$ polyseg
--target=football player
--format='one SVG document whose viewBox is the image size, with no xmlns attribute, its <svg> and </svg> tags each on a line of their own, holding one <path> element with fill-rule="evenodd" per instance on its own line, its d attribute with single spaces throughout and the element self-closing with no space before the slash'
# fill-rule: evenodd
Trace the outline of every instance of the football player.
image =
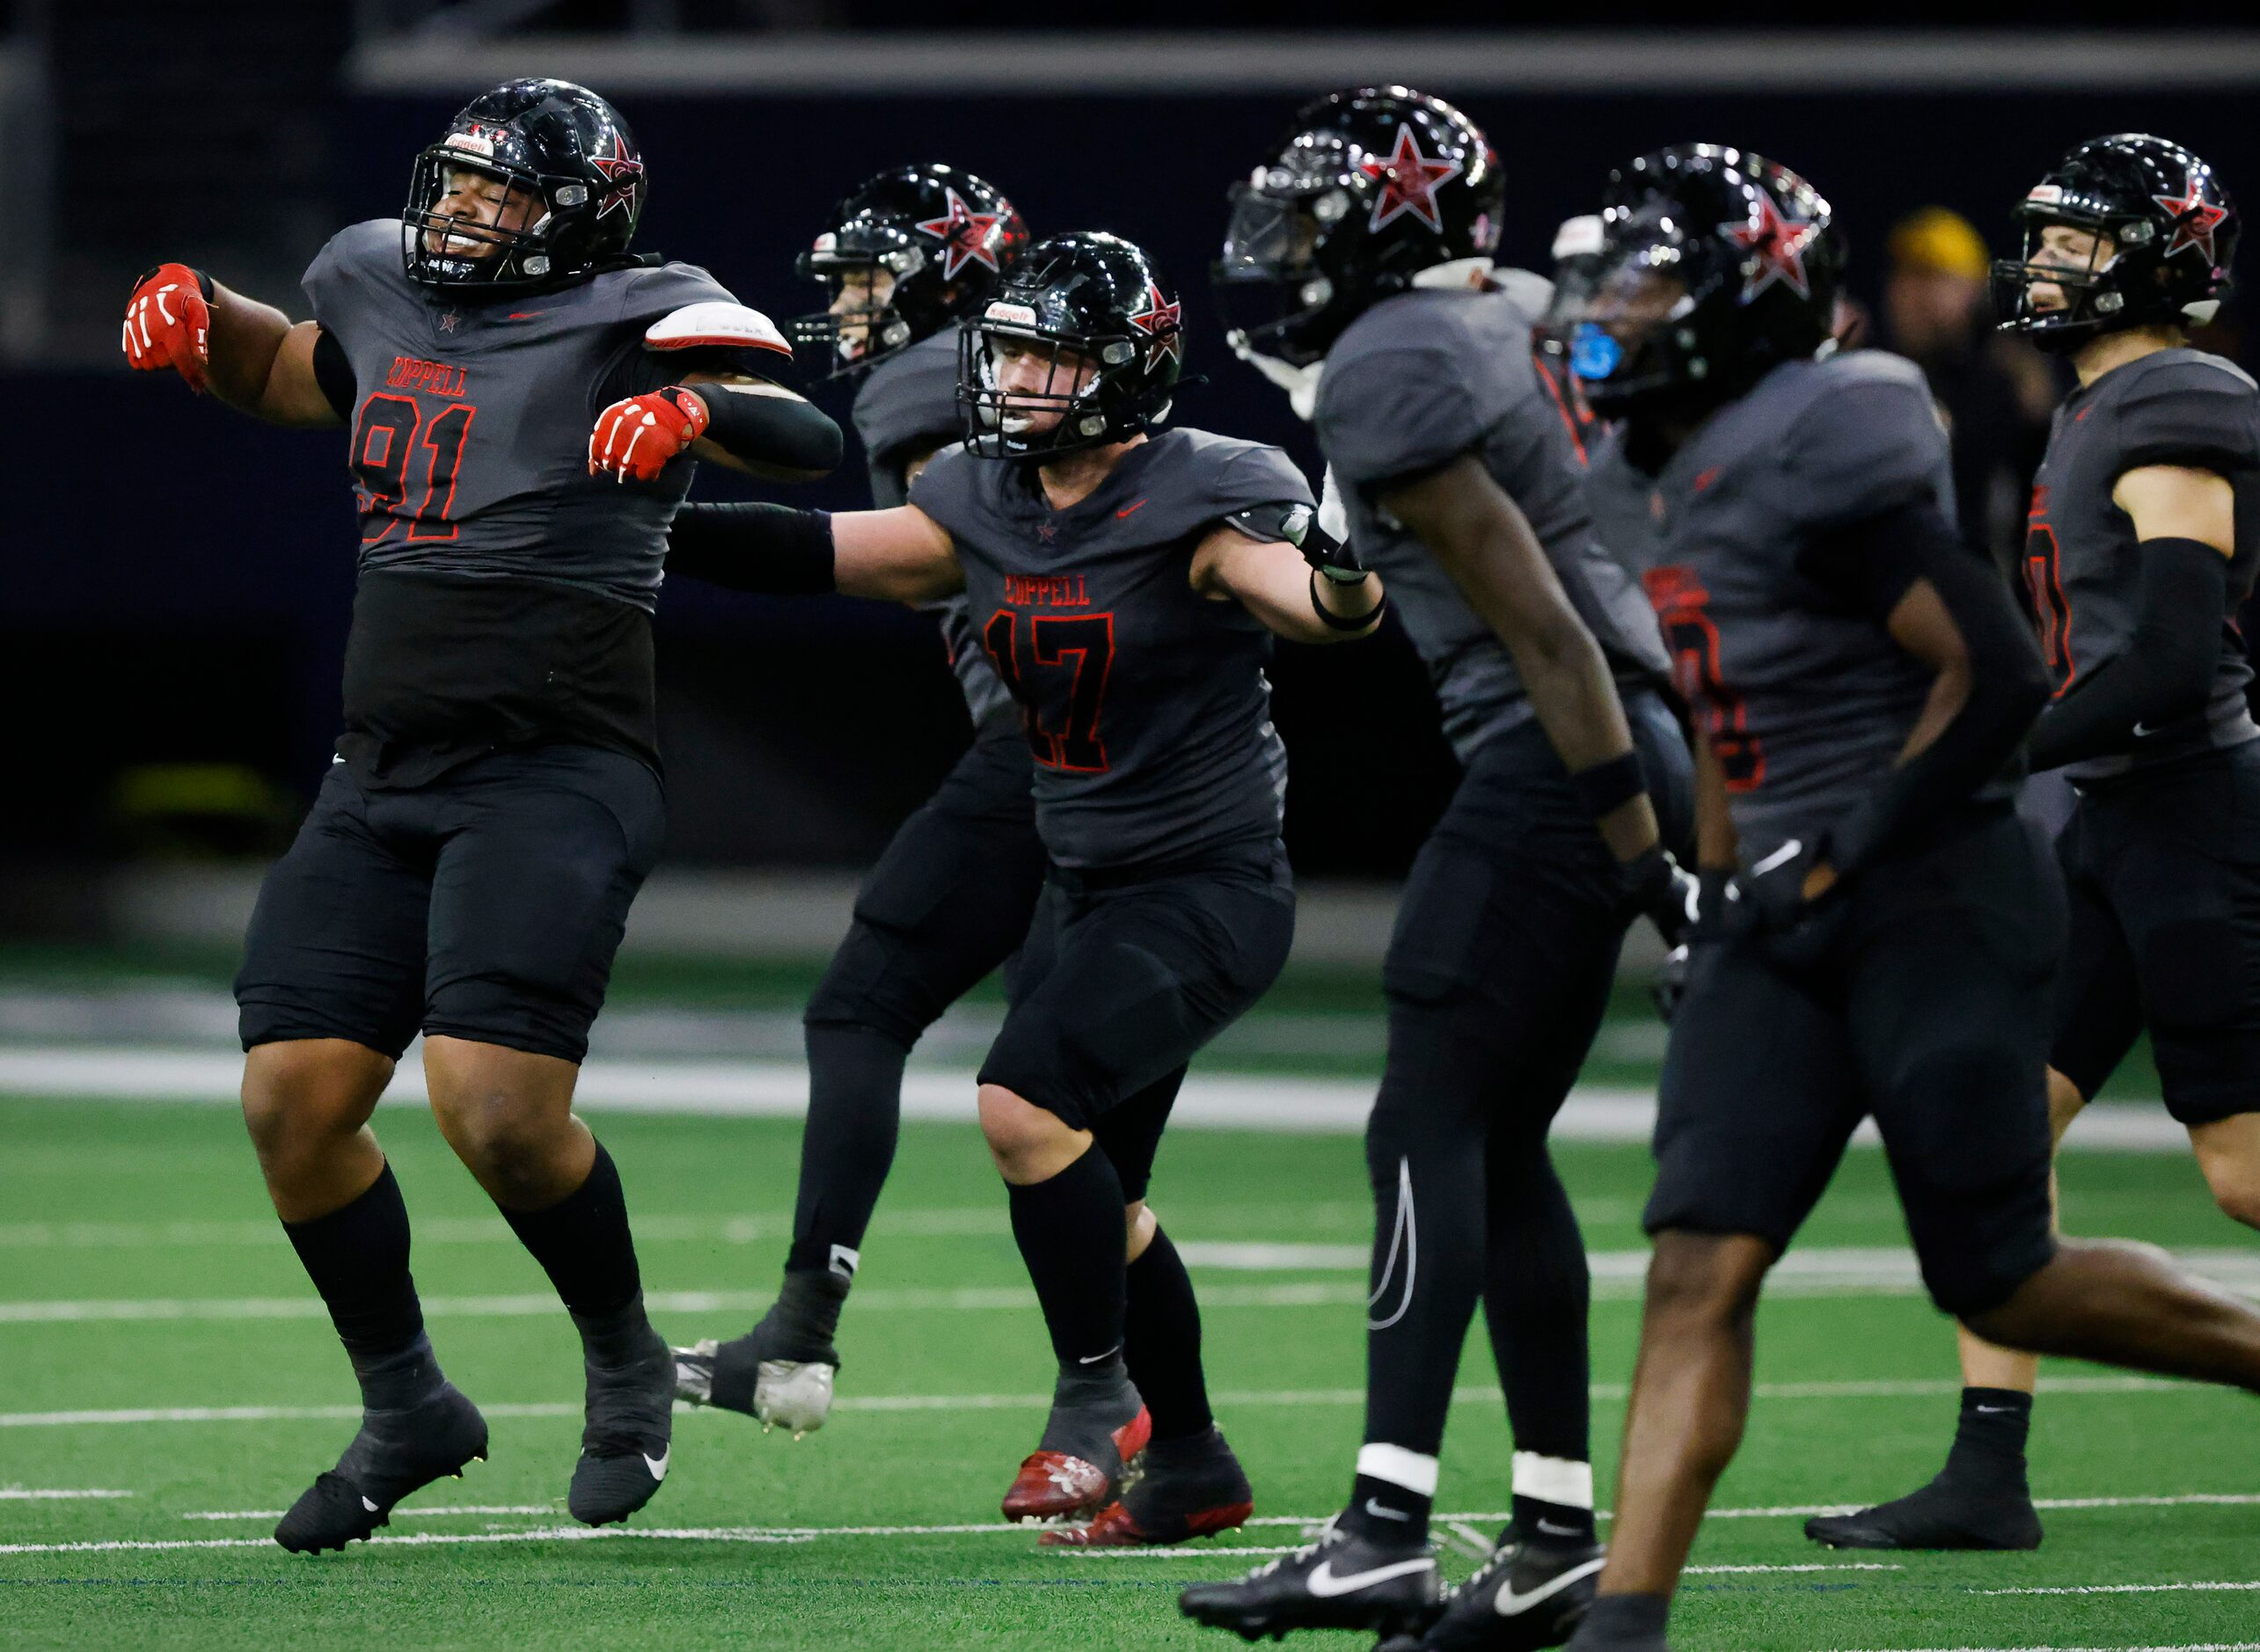
<svg viewBox="0 0 2260 1652">
<path fill-rule="evenodd" d="M 837 1324 L 898 1137 L 903 1073 L 910 1049 L 946 1008 L 1005 961 L 1026 936 L 1043 877 L 1044 854 L 1035 828 L 1029 751 L 1015 709 L 958 596 L 935 607 L 975 729 L 974 742 L 931 800 L 906 821 L 859 889 L 852 925 L 804 1014 L 811 1088 L 794 1232 L 778 1301 L 748 1334 L 677 1350 L 679 1397 L 750 1414 L 798 1435 L 823 1425 L 834 1392 Z M 956 168 L 933 164 L 890 168 L 842 201 L 799 268 L 831 289 L 830 308 L 787 325 L 798 342 L 830 353 L 836 376 L 859 376 L 852 414 L 865 450 L 874 507 L 894 508 L 935 451 L 962 435 L 957 331 L 1028 243 L 1024 221 L 994 185 Z"/>
<path fill-rule="evenodd" d="M 1582 1238 L 1546 1139 L 1605 1013 L 1621 939 L 1643 892 L 1660 911 L 1671 887 L 1650 793 L 1667 818 L 1685 821 L 1690 758 L 1660 690 L 1667 669 L 1653 615 L 1630 577 L 1596 542 L 1582 492 L 1583 459 L 1575 420 L 1535 367 L 1529 324 L 1537 311 L 1492 270 L 1503 194 L 1498 163 L 1478 128 L 1450 104 L 1399 87 L 1336 93 L 1301 110 L 1288 136 L 1237 190 L 1217 288 L 1241 313 L 1239 344 L 1281 379 L 1298 378 L 1361 558 L 1386 577 L 1407 632 L 1427 664 L 1464 777 L 1410 875 L 1383 971 L 1390 1015 L 1386 1070 L 1365 1140 L 1378 1216 L 1371 1274 L 1366 1422 L 1349 1503 L 1316 1545 L 1238 1582 L 1187 1589 L 1187 1614 L 1250 1635 L 1302 1627 L 1411 1628 L 1427 1622 L 1442 1591 L 1428 1530 L 1447 1414 L 1468 1326 L 1481 1298 L 1514 1437 L 1513 1516 L 1490 1558 L 1434 1631 L 1433 1645 L 1550 1646 L 1567 1637 L 1598 1572 L 1589 1451 L 1588 1271 Z"/>
<path fill-rule="evenodd" d="M 692 456 L 779 474 L 820 475 L 837 461 L 837 429 L 788 389 L 790 349 L 776 328 L 696 268 L 627 252 L 647 193 L 644 163 L 620 114 L 596 94 L 560 81 L 524 80 L 474 99 L 418 158 L 404 216 L 352 226 L 326 245 L 304 281 L 311 318 L 298 322 L 178 263 L 162 266 L 135 287 L 123 342 L 135 368 L 172 370 L 237 409 L 286 426 L 346 427 L 361 506 L 360 574 L 344 673 L 345 731 L 310 816 L 260 891 L 236 988 L 246 1056 L 243 1107 L 273 1202 L 349 1354 L 365 1403 L 362 1430 L 277 1525 L 283 1547 L 313 1553 L 369 1536 L 402 1497 L 486 1452 L 486 1423 L 435 1363 L 409 1271 L 410 1232 L 399 1189 L 367 1122 L 406 1043 L 421 1030 L 430 1101 L 442 1133 L 552 1280 L 584 1342 L 587 1422 L 567 1507 L 591 1525 L 622 1520 L 654 1495 L 669 1464 L 673 1359 L 646 1318 L 619 1175 L 570 1104 L 629 903 L 657 854 L 664 820 L 654 716 L 651 619 L 669 520 L 688 486 Z"/>
<path fill-rule="evenodd" d="M 1574 355 L 1598 413 L 1620 421 L 1596 458 L 1591 489 L 1603 531 L 1640 563 L 1698 727 L 1699 866 L 1719 897 L 1707 900 L 1663 1075 L 1647 1228 L 1655 1239 L 1607 1561 L 1598 1597 L 1569 1645 L 1579 1652 L 1659 1652 L 1677 1581 L 1715 1480 L 1735 1451 L 1748 1403 L 1754 1312 L 1763 1279 L 1825 1188 L 1859 1121 L 1877 1121 L 1927 1289 L 1940 1307 L 2006 1344 L 2260 1389 L 2260 1312 L 2188 1278 L 2153 1247 L 2059 1241 L 2052 1232 L 2044 1063 L 2051 977 L 2065 937 L 2061 886 L 2039 837 L 2012 808 L 2018 748 L 2048 693 L 2038 651 L 1989 565 L 1961 547 L 1951 515 L 1949 450 L 1919 369 L 1883 351 L 1832 354 L 1831 323 L 1845 244 L 1827 203 L 1802 178 L 1757 155 L 1693 144 L 1646 156 L 1613 178 L 1602 283 Z"/>
<path fill-rule="evenodd" d="M 1164 424 L 1182 364 L 1180 307 L 1142 250 L 1111 235 L 1083 231 L 1031 247 L 961 337 L 967 443 L 932 460 L 900 508 L 831 516 L 764 506 L 703 508 L 677 522 L 671 557 L 703 576 L 768 590 L 822 589 L 921 603 L 963 590 L 988 656 L 1018 704 L 1033 761 L 1036 825 L 1051 866 L 1003 1027 L 979 1073 L 978 1115 L 1007 1190 L 1012 1225 L 1049 1327 L 1058 1371 L 1050 1418 L 1003 1502 L 1007 1519 L 1098 1511 L 1088 1526 L 1047 1534 L 1048 1545 L 1161 1544 L 1239 1525 L 1252 1512 L 1253 1493 L 1210 1414 L 1201 1364 L 1199 1314 L 1188 1276 L 1145 1200 L 1154 1152 L 1187 1061 L 1265 990 L 1284 965 L 1293 925 L 1292 881 L 1278 840 L 1286 756 L 1268 719 L 1269 635 L 1317 643 L 1370 634 L 1382 615 L 1380 583 L 1316 526 L 1308 486 L 1278 450 Z M 1130 1277 L 1159 1252 L 1164 1263 L 1139 1321 L 1125 1337 Z M 1144 1447 L 1144 1473 L 1125 1490 L 1123 1466 Z"/>
<path fill-rule="evenodd" d="M 2142 135 L 2094 139 L 2072 150 L 2016 208 L 2025 252 L 1997 271 L 2005 327 L 2072 360 L 2079 386 L 2058 413 L 2031 503 L 2023 566 L 2054 694 L 2028 746 L 2035 769 L 2061 769 L 2079 789 L 2072 822 L 2057 844 L 2072 903 L 2047 1080 L 2052 1123 L 2059 1137 L 2147 1027 L 2167 1108 L 2184 1127 L 2220 1208 L 2260 1226 L 2260 998 L 2250 988 L 2260 956 L 2260 847 L 2242 809 L 2260 800 L 2260 734 L 2245 705 L 2251 670 L 2234 623 L 2260 565 L 2260 391 L 2232 362 L 2188 347 L 2186 328 L 2212 318 L 2242 227 L 2231 201 L 2205 162 L 2177 144 Z M 2042 1539 L 2023 1458 L 2037 1363 L 1964 1334 L 1960 1423 L 1943 1472 L 1911 1495 L 1855 1514 L 1809 1520 L 1808 1535 L 1837 1547 L 2031 1549 Z"/>
</svg>

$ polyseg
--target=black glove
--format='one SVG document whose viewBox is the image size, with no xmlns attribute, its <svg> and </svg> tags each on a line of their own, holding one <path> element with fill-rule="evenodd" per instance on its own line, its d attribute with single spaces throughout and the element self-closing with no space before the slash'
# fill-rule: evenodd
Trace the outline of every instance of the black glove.
<svg viewBox="0 0 2260 1652">
<path fill-rule="evenodd" d="M 1825 842 L 1803 844 L 1793 839 L 1736 877 L 1727 893 L 1730 925 L 1738 931 L 1758 934 L 1765 954 L 1779 967 L 1792 970 L 1813 968 L 1832 949 L 1848 909 L 1842 897 L 1846 883 L 1840 879 L 1809 900 L 1803 890 L 1812 868 L 1829 860 Z"/>
<path fill-rule="evenodd" d="M 1650 983 L 1650 994 L 1660 1019 L 1668 1024 L 1671 1021 L 1686 992 L 1691 964 L 1691 947 L 1683 941 L 1669 951 Z"/>
<path fill-rule="evenodd" d="M 1726 932 L 1731 874 L 1708 869 L 1697 879 L 1674 865 L 1672 868 L 1675 895 L 1683 898 L 1675 930 L 1665 928 L 1665 915 L 1649 913 L 1670 949 L 1650 983 L 1650 994 L 1660 1018 L 1669 1024 L 1684 996 L 1689 980 L 1694 947 L 1719 939 Z"/>
</svg>

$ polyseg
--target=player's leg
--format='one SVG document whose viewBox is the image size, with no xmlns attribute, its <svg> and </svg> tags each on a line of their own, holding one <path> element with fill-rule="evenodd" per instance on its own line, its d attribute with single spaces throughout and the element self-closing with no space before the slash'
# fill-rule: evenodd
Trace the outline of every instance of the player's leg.
<svg viewBox="0 0 2260 1652">
<path fill-rule="evenodd" d="M 1040 1446 L 1023 1465 L 1006 1499 L 1007 1517 L 1026 1518 L 1095 1510 L 1114 1500 L 1121 1459 L 1143 1445 L 1150 1423 L 1122 1358 L 1128 1291 L 1123 1213 L 1127 1201 L 1121 1171 L 1092 1129 L 1106 1115 L 1168 1076 L 1266 990 L 1284 964 L 1292 930 L 1292 894 L 1283 856 L 1268 847 L 1246 865 L 1121 884 L 1059 874 L 1050 897 L 1059 921 L 1037 977 L 1030 972 L 982 1070 L 980 1100 L 984 1131 L 1008 1188 L 1014 1232 L 1043 1308 L 1060 1369 L 1053 1407 Z"/>
<path fill-rule="evenodd" d="M 1823 1193 L 1863 1107 L 1851 1049 L 1839 1013 L 1813 990 L 1810 968 L 1793 976 L 1773 967 L 1757 939 L 1732 939 L 1697 946 L 1666 1058 L 1655 1140 L 1657 1175 L 1643 1221 L 1655 1239 L 1605 1566 L 1596 1600 L 1569 1645 L 1582 1652 L 1657 1652 L 1671 1599 L 1714 1486 L 1737 1447 L 1748 1406 L 1754 1308 L 1764 1275 Z"/>
<path fill-rule="evenodd" d="M 1190 1277 L 1173 1242 L 1145 1201 L 1152 1159 L 1184 1073 L 1181 1068 L 1102 1116 L 1094 1129 L 1095 1138 L 1116 1166 L 1126 1198 L 1125 1355 L 1130 1375 L 1152 1417 L 1152 1431 L 1137 1479 L 1085 1526 L 1047 1534 L 1041 1542 L 1050 1546 L 1136 1546 L 1174 1543 L 1238 1527 L 1253 1513 L 1253 1494 L 1245 1473 L 1213 1419 L 1202 1358 L 1200 1312 Z"/>
<path fill-rule="evenodd" d="M 2200 1167 L 2220 1210 L 2245 1225 L 2260 1229 L 2260 1113 L 2246 1112 L 2190 1126 L 2189 1134 Z"/>
<path fill-rule="evenodd" d="M 475 1408 L 442 1376 L 428 1339 L 410 1268 L 410 1230 L 401 1193 L 367 1123 L 415 1026 L 421 999 L 428 878 L 413 855 L 396 852 L 369 819 L 370 802 L 341 766 L 333 766 L 297 839 L 262 886 L 236 986 L 246 1057 L 241 1100 L 272 1202 L 345 1347 L 362 1394 L 363 1425 L 339 1462 L 299 1498 L 275 1531 L 278 1543 L 298 1552 L 339 1548 L 383 1525 L 398 1500 L 486 1451 L 486 1429 Z"/>
<path fill-rule="evenodd" d="M 899 1129 L 903 1074 L 911 1048 L 946 1009 L 1007 960 L 1028 933 L 1042 882 L 1045 855 L 1034 827 L 1028 744 L 1015 723 L 1000 722 L 979 735 L 932 800 L 906 821 L 859 889 L 852 925 L 805 1011 L 805 1038 L 809 1070 L 809 1108 L 802 1138 L 794 1233 L 777 1301 L 748 1334 L 677 1350 L 679 1398 L 749 1413 L 798 1434 L 823 1425 L 839 1360 L 833 1342 L 839 1316 L 859 1262 L 866 1231 L 892 1162 Z"/>
<path fill-rule="evenodd" d="M 424 1067 L 440 1129 L 551 1279 L 582 1338 L 587 1422 L 568 1497 L 568 1511 L 591 1525 L 623 1519 L 655 1494 L 669 1464 L 674 1368 L 670 1351 L 647 1319 L 621 1179 L 609 1154 L 571 1110 L 574 1085 L 633 898 L 657 855 L 665 816 L 658 778 L 633 759 L 589 748 L 554 747 L 485 757 L 433 787 L 440 837 L 430 917 Z"/>
</svg>

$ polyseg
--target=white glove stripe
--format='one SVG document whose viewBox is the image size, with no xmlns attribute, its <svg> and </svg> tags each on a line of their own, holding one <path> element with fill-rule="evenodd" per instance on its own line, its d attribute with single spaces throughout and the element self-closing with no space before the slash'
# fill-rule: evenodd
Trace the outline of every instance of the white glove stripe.
<svg viewBox="0 0 2260 1652">
<path fill-rule="evenodd" d="M 165 303 L 165 296 L 176 290 L 175 287 L 169 285 L 160 289 L 150 297 L 166 325 L 177 325 L 177 319 L 172 313 Z"/>
<path fill-rule="evenodd" d="M 633 463 L 634 451 L 643 435 L 643 428 L 638 427 L 622 457 L 616 479 L 623 483 L 626 479 Z"/>
</svg>

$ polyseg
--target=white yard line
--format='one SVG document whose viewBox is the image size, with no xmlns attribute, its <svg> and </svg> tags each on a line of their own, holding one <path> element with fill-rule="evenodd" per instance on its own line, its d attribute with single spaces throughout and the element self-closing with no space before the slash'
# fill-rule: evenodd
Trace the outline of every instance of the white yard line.
<svg viewBox="0 0 2260 1652">
<path fill-rule="evenodd" d="M 136 1495 L 130 1490 L 64 1488 L 32 1488 L 0 1486 L 0 1501 L 42 1501 L 112 1500 L 129 1498 Z"/>
<path fill-rule="evenodd" d="M 2260 1592 L 2260 1581 L 2226 1581 L 2078 1585 L 2074 1586 L 2029 1586 L 1972 1590 L 1977 1594 L 1990 1596 L 2073 1596 L 2186 1592 Z"/>
<path fill-rule="evenodd" d="M 772 1533 L 757 1528 L 653 1528 L 554 1526 L 513 1532 L 420 1533 L 376 1536 L 367 1540 L 373 1546 L 423 1546 L 459 1544 L 481 1545 L 551 1541 L 583 1541 L 615 1539 L 784 1544 L 806 1542 L 808 1539 Z M 272 1547 L 272 1538 L 185 1539 L 118 1539 L 53 1543 L 0 1544 L 0 1555 L 130 1551 L 158 1551 Z"/>
<path fill-rule="evenodd" d="M 511 1515 L 526 1515 L 552 1517 L 560 1511 L 556 1504 L 538 1505 L 485 1505 L 397 1506 L 391 1512 L 393 1517 L 432 1517 Z M 201 1521 L 258 1520 L 280 1519 L 286 1511 L 282 1509 L 194 1511 L 181 1516 L 183 1519 Z"/>
<path fill-rule="evenodd" d="M 2260 1652 L 2260 1641 L 2231 1642 L 2180 1643 L 2127 1648 L 2067 1647 L 2046 1647 L 1920 1648 L 1906 1649 L 1906 1652 Z M 1872 1652 L 1872 1649 L 1844 1649 L 1844 1652 Z M 1900 1652 L 1895 1648 L 1884 1648 L 1881 1652 Z"/>
</svg>

